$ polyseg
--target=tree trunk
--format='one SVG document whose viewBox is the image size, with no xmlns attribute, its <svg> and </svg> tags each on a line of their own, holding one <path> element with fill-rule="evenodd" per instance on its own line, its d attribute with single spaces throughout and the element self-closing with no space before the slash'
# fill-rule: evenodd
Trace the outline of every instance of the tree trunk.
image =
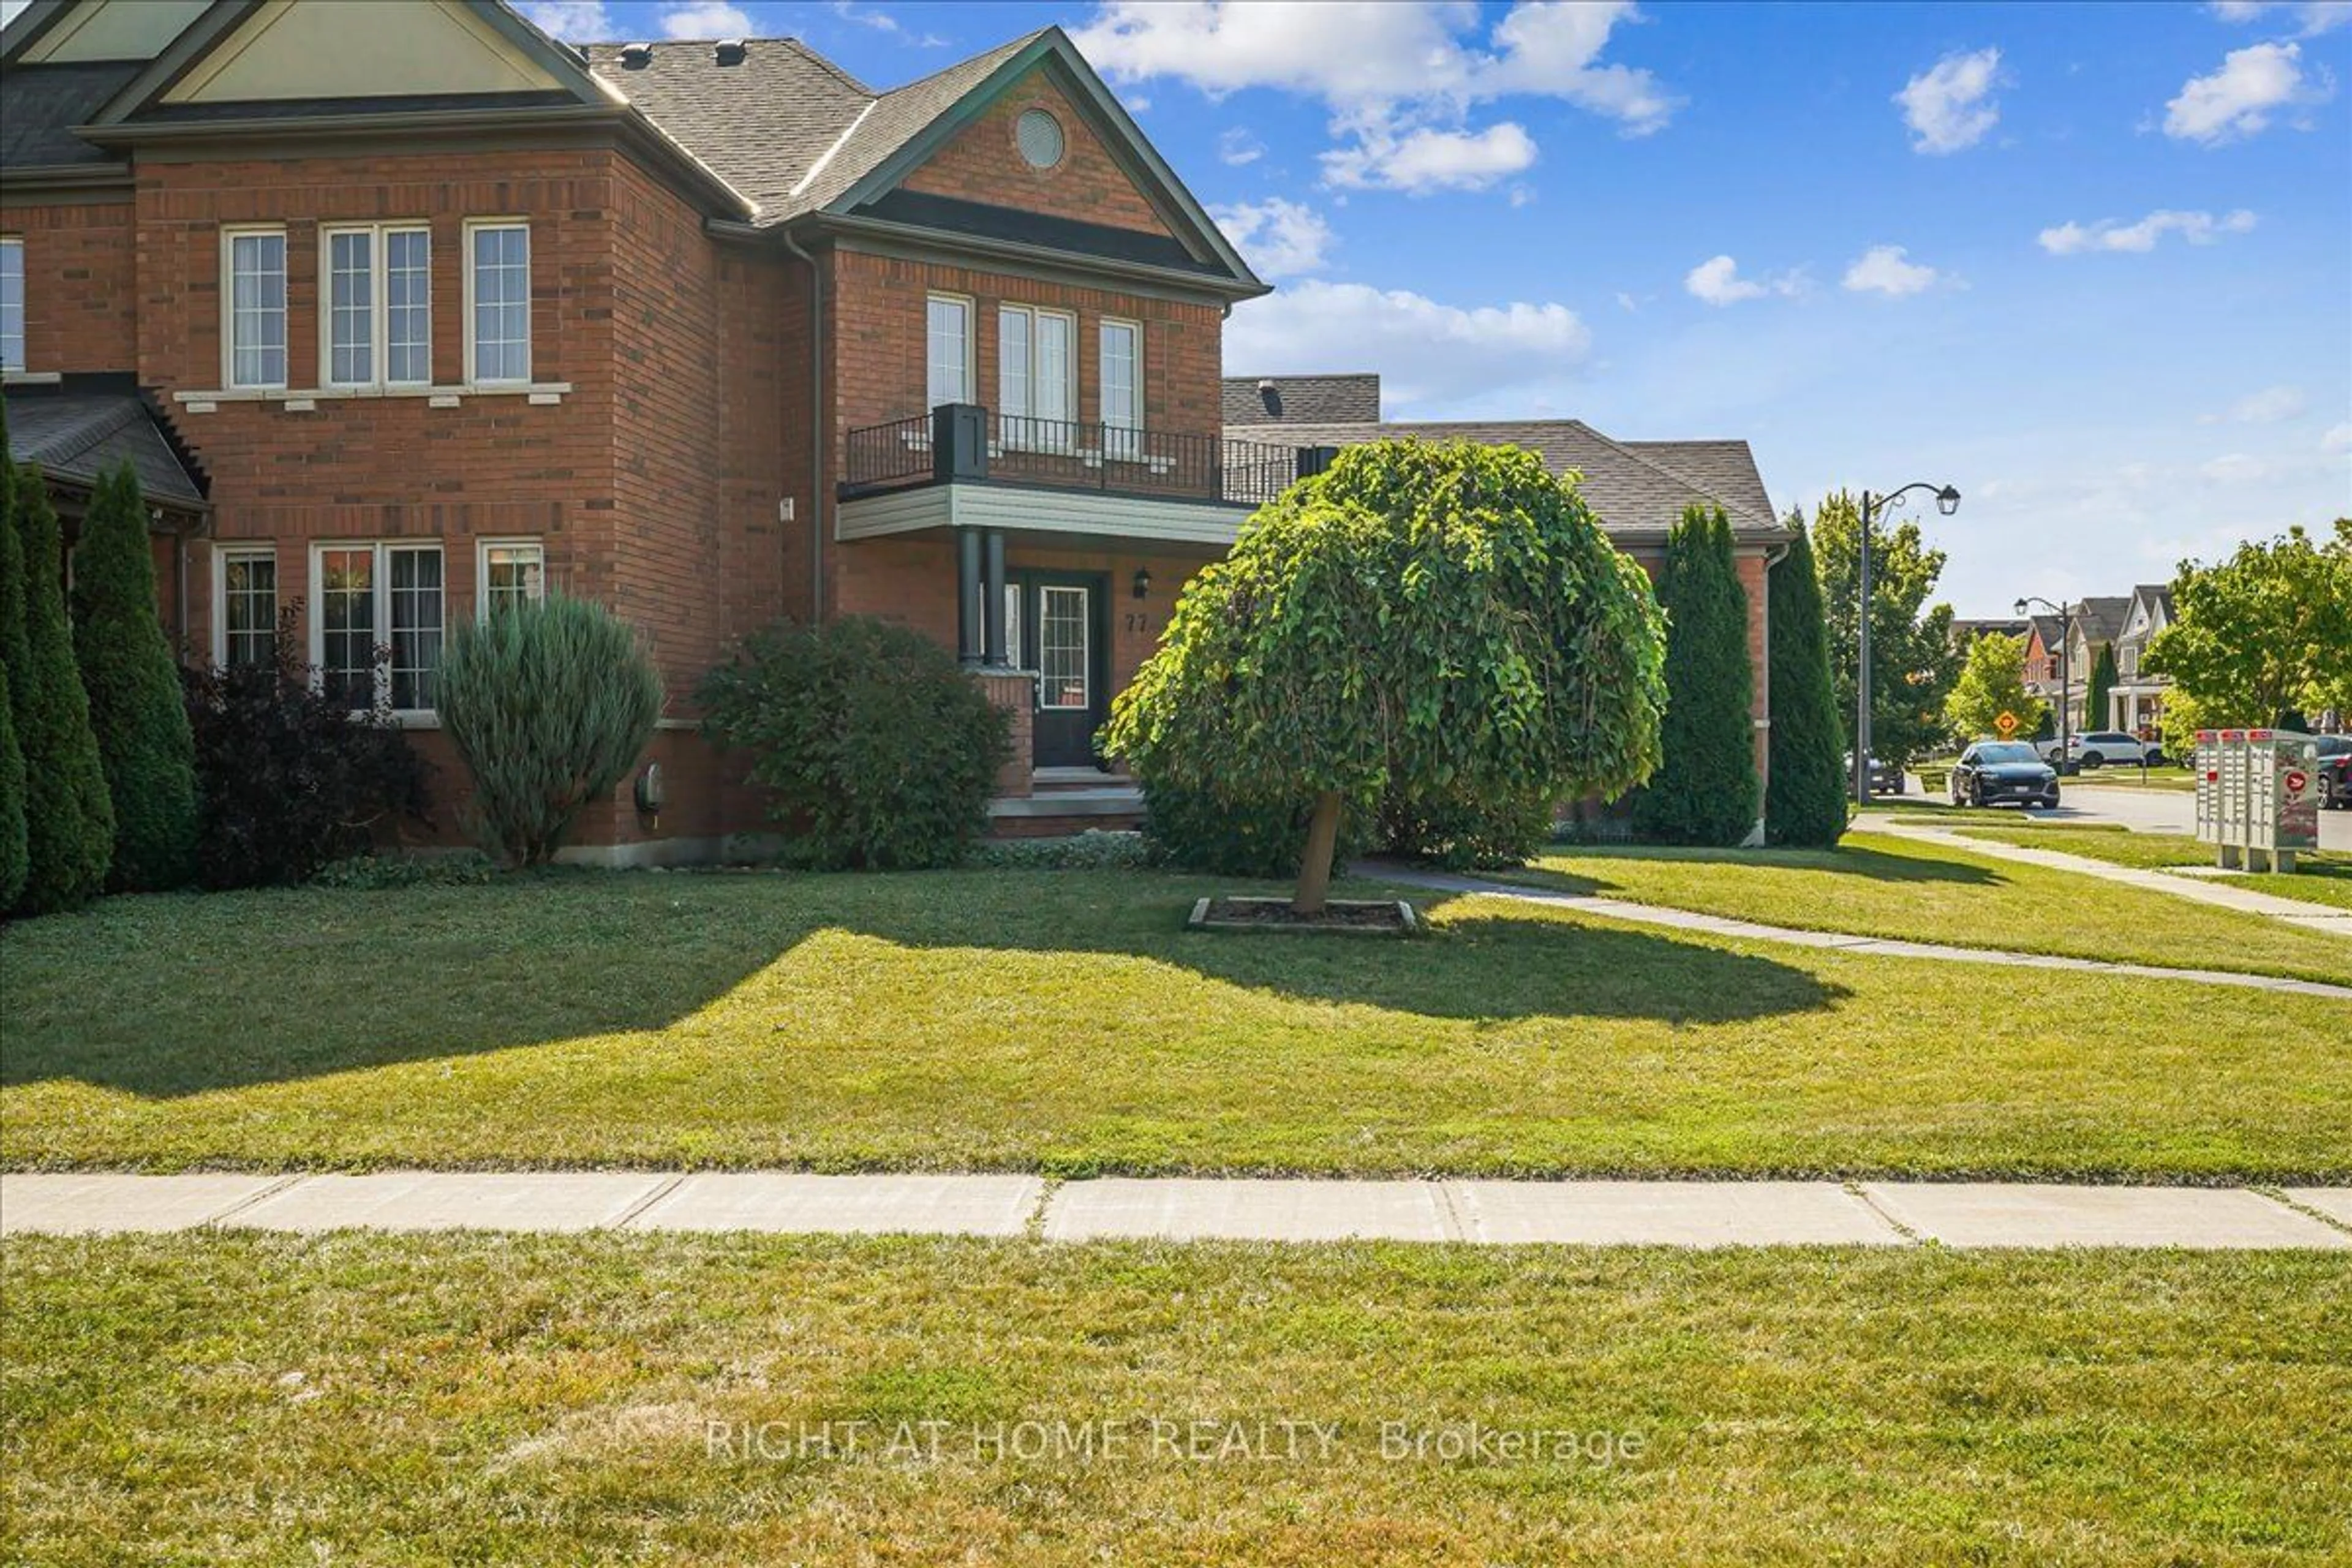
<svg viewBox="0 0 2352 1568">
<path fill-rule="evenodd" d="M 1325 791 L 1317 796 L 1299 879 L 1293 900 L 1294 910 L 1301 915 L 1315 916 L 1325 912 L 1344 797 L 1337 791 Z"/>
</svg>

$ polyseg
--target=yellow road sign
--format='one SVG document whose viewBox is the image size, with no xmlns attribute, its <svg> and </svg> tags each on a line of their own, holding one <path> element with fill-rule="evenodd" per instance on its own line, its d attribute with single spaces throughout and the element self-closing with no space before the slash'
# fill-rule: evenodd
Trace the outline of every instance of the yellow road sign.
<svg viewBox="0 0 2352 1568">
<path fill-rule="evenodd" d="M 2004 710 L 1995 719 L 1995 727 L 2000 735 L 2005 739 L 2011 737 L 2019 727 L 2020 721 L 2012 712 Z"/>
</svg>

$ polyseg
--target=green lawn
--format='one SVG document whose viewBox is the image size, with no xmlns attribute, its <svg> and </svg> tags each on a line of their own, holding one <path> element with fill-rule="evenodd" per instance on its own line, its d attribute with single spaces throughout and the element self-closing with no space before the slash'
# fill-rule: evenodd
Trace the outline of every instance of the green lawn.
<svg viewBox="0 0 2352 1568">
<path fill-rule="evenodd" d="M 1207 882 L 1141 872 L 968 872 L 892 876 L 580 874 L 377 894 L 319 889 L 109 900 L 86 914 L 23 923 L 0 935 L 0 1156 L 23 1167 L 695 1166 L 1358 1173 L 1963 1173 L 2203 1180 L 2352 1178 L 2352 1002 L 1689 938 L 1492 897 L 1429 900 L 1433 935 L 1416 942 L 1184 933 L 1181 917 Z M 1830 903 L 1864 905 L 1893 886 L 2000 908 L 2011 868 L 1933 867 L 1891 845 L 1807 876 Z"/>
<path fill-rule="evenodd" d="M 2137 832 L 2116 827 L 2050 826 L 1986 827 L 1979 824 L 1958 830 L 1965 837 L 2053 850 L 2139 868 L 2155 869 L 2213 865 L 2214 849 L 2189 836 Z M 2228 885 L 2343 908 L 2352 908 L 2352 857 L 2337 851 L 2299 855 L 2297 871 L 2292 875 L 2259 874 L 2231 878 Z"/>
<path fill-rule="evenodd" d="M 2149 769 L 2144 780 L 2137 766 L 2110 766 L 2098 769 L 2083 771 L 2070 780 L 2074 787 L 2116 787 L 2154 789 L 2179 792 L 2193 792 L 2198 777 L 2193 771 L 2168 767 Z"/>
<path fill-rule="evenodd" d="M 2178 967 L 2279 974 L 2352 984 L 2352 943 L 2334 935 L 2284 927 L 2274 921 L 2096 879 L 1865 831 L 1850 833 L 1837 850 L 1714 851 L 1649 848 L 1553 850 L 1513 880 L 1801 929 Z M 2022 828 L 2034 843 L 2042 843 L 2044 829 Z"/>
<path fill-rule="evenodd" d="M 1 1427 L 11 1561 L 48 1565 L 500 1563 L 1193 1564 L 2245 1563 L 2343 1563 L 2352 1546 L 2352 1263 L 2323 1255 L 2040 1254 L 1303 1247 L 650 1237 L 343 1237 L 10 1241 Z M 1448 1460 L 1434 1445 L 1473 1428 L 1538 1436 Z"/>
</svg>

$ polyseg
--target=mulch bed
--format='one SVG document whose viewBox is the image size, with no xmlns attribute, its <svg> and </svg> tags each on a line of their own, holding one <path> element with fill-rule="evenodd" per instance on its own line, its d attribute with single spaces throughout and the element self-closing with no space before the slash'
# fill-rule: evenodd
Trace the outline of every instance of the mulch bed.
<svg viewBox="0 0 2352 1568">
<path fill-rule="evenodd" d="M 1409 904 L 1396 900 L 1329 900 L 1322 912 L 1313 916 L 1300 916 L 1286 899 L 1259 897 L 1217 897 L 1198 900 L 1187 922 L 1194 930 L 1318 931 L 1372 935 L 1407 935 L 1418 930 L 1418 919 Z"/>
</svg>

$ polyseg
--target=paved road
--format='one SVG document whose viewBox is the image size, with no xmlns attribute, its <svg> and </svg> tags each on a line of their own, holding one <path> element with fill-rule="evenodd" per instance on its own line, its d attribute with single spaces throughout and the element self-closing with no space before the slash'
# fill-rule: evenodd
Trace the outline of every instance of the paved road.
<svg viewBox="0 0 2352 1568">
<path fill-rule="evenodd" d="M 2061 808 L 2053 814 L 2033 813 L 2038 821 L 2119 824 L 2136 831 L 2192 836 L 2194 832 L 2194 798 L 2193 792 L 2098 785 L 2078 777 L 2063 781 Z M 2352 852 L 2352 812 L 2334 811 L 2321 813 L 2321 841 L 2323 848 Z"/>
</svg>

